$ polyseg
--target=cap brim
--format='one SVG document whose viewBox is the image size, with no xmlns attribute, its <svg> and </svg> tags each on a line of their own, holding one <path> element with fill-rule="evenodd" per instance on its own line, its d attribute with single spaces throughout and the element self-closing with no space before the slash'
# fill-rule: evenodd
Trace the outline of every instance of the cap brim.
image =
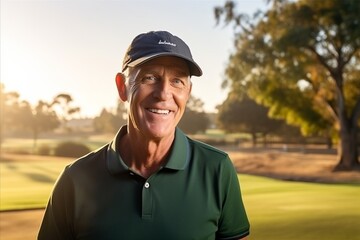
<svg viewBox="0 0 360 240">
<path fill-rule="evenodd" d="M 191 59 L 187 58 L 182 55 L 173 53 L 169 53 L 165 52 L 164 53 L 160 53 L 147 56 L 139 58 L 138 59 L 127 64 L 127 66 L 134 67 L 138 66 L 155 58 L 163 56 L 173 56 L 181 58 L 187 61 L 189 65 L 190 75 L 193 76 L 198 76 L 198 77 L 202 76 L 202 71 L 199 65 Z"/>
</svg>

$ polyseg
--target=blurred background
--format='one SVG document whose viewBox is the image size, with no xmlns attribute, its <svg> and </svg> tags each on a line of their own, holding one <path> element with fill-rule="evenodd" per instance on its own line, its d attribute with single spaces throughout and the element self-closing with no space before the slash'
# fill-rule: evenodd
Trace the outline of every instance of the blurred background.
<svg viewBox="0 0 360 240">
<path fill-rule="evenodd" d="M 63 1 L 1 0 L 1 52 L 0 106 L 0 233 L 6 239 L 34 239 L 43 211 L 56 178 L 65 166 L 79 157 L 102 146 L 111 140 L 119 128 L 126 123 L 125 105 L 119 101 L 115 84 L 115 74 L 120 71 L 124 54 L 132 39 L 140 33 L 155 30 L 167 30 L 183 39 L 190 47 L 195 61 L 203 68 L 204 76 L 192 78 L 193 90 L 184 116 L 179 125 L 182 130 L 194 138 L 228 151 L 239 174 L 243 196 L 252 226 L 250 239 L 360 239 L 360 209 L 356 199 L 360 198 L 359 124 L 360 108 L 360 2 L 355 0 L 172 0 Z M 26 238 L 16 230 L 20 223 L 29 228 Z"/>
</svg>

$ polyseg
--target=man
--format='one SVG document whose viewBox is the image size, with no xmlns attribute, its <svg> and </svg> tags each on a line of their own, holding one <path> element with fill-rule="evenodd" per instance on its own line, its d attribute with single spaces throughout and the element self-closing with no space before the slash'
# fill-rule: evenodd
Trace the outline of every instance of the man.
<svg viewBox="0 0 360 240">
<path fill-rule="evenodd" d="M 249 235 L 249 224 L 242 201 L 237 175 L 227 154 L 208 145 L 192 140 L 176 127 L 184 112 L 192 87 L 190 76 L 202 76 L 202 71 L 193 59 L 189 48 L 181 39 L 165 31 L 142 33 L 133 40 L 124 58 L 122 73 L 117 74 L 116 83 L 120 98 L 128 105 L 128 124 L 120 129 L 112 142 L 67 166 L 56 183 L 47 207 L 37 239 L 165 239 L 169 240 L 206 239 L 239 239 Z"/>
</svg>

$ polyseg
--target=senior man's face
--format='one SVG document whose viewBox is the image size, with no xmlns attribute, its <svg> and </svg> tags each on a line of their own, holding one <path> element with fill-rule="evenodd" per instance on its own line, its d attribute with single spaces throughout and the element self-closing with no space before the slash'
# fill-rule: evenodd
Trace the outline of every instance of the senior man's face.
<svg viewBox="0 0 360 240">
<path fill-rule="evenodd" d="M 160 139 L 168 136 L 172 136 L 175 128 L 180 120 L 185 110 L 187 101 L 189 98 L 191 90 L 191 84 L 189 70 L 188 66 L 185 60 L 175 57 L 160 57 L 143 64 L 135 70 L 134 76 L 129 84 L 129 93 L 128 98 L 130 106 L 130 124 L 147 137 Z"/>
</svg>

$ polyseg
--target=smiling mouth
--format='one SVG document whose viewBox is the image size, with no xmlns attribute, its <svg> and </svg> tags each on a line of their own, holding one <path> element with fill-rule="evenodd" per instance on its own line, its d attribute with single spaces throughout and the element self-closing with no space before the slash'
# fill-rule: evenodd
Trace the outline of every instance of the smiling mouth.
<svg viewBox="0 0 360 240">
<path fill-rule="evenodd" d="M 166 115 L 170 114 L 171 111 L 170 110 L 158 109 L 148 108 L 150 109 L 147 109 L 149 112 L 157 114 Z"/>
</svg>

